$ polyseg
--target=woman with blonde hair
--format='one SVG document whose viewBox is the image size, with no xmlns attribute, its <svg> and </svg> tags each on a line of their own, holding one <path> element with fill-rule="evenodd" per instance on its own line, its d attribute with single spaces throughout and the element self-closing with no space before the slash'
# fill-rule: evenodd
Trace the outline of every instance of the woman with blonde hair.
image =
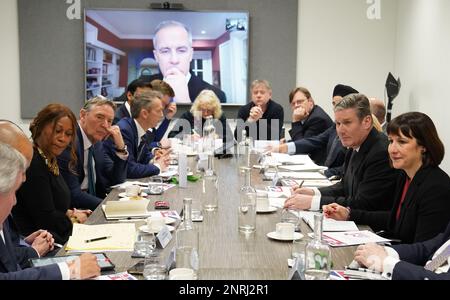
<svg viewBox="0 0 450 300">
<path fill-rule="evenodd" d="M 211 90 L 202 90 L 195 100 L 189 112 L 184 112 L 169 134 L 169 138 L 170 138 L 186 134 L 191 134 L 195 136 L 201 136 L 204 123 L 209 116 L 212 116 L 216 130 L 216 134 L 221 138 L 222 138 L 224 143 L 233 141 L 233 136 L 230 128 L 222 111 L 221 104 L 216 94 Z M 196 119 L 201 122 L 201 127 L 197 124 Z"/>
</svg>

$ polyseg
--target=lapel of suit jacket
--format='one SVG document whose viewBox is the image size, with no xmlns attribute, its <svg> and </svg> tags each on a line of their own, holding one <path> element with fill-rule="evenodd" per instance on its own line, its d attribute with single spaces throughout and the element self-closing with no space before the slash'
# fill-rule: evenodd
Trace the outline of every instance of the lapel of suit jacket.
<svg viewBox="0 0 450 300">
<path fill-rule="evenodd" d="M 78 145 L 77 150 L 76 148 L 78 160 L 77 166 L 78 164 L 78 175 L 79 173 L 80 183 L 81 183 L 85 175 L 84 170 L 84 143 L 82 134 L 81 129 L 79 124 L 78 123 L 77 132 L 77 137 L 78 141 L 76 141 Z"/>
<path fill-rule="evenodd" d="M 8 222 L 4 222 L 3 225 L 3 229 L 4 241 L 3 241 L 0 236 L 0 259 L 5 267 L 9 272 L 13 272 L 21 269 L 17 263 L 9 232 L 9 227 Z"/>
<path fill-rule="evenodd" d="M 398 220 L 395 224 L 396 229 L 401 228 L 405 217 L 405 209 L 408 209 L 412 202 L 414 202 L 417 197 L 417 191 L 422 183 L 429 174 L 429 168 L 420 168 L 416 174 L 411 182 L 407 191 L 400 211 L 400 215 Z M 398 207 L 401 196 L 401 191 L 398 197 L 399 199 L 394 208 L 394 211 L 397 212 Z M 400 190 L 402 191 L 402 189 L 406 180 L 406 173 Z"/>
</svg>

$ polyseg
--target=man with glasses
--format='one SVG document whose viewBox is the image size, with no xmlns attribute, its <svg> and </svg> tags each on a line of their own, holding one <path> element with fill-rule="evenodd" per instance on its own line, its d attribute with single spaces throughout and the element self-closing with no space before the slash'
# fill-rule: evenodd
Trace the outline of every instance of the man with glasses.
<svg viewBox="0 0 450 300">
<path fill-rule="evenodd" d="M 70 162 L 71 158 L 70 147 L 65 150 L 58 158 L 58 163 L 62 174 L 70 190 L 72 199 L 72 206 L 94 210 L 101 203 L 107 192 L 110 186 L 124 182 L 126 177 L 127 163 L 128 154 L 127 149 L 118 126 L 112 124 L 116 107 L 114 103 L 101 96 L 98 96 L 87 102 L 80 111 L 80 118 L 77 130 L 76 151 L 76 166 L 71 166 Z M 111 157 L 107 155 L 102 142 L 108 138 L 112 139 L 114 145 L 115 155 Z"/>
<path fill-rule="evenodd" d="M 175 93 L 175 103 L 192 103 L 200 92 L 205 89 L 213 90 L 222 103 L 226 102 L 226 97 L 225 93 L 216 87 L 206 82 L 191 72 L 190 71 L 190 64 L 193 58 L 192 35 L 188 27 L 181 23 L 174 21 L 163 21 L 156 27 L 153 40 L 154 52 L 154 56 L 159 65 L 160 73 L 150 77 L 150 81 L 157 79 L 163 80 L 171 86 Z"/>
<path fill-rule="evenodd" d="M 303 87 L 297 87 L 289 93 L 289 101 L 292 111 L 292 127 L 289 133 L 293 141 L 318 135 L 333 125 L 333 121 L 321 107 L 315 104 L 313 99 L 309 90 Z"/>
</svg>

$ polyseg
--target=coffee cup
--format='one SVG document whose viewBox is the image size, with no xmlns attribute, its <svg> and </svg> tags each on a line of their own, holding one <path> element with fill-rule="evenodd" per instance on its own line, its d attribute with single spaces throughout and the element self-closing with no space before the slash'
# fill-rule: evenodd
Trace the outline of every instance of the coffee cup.
<svg viewBox="0 0 450 300">
<path fill-rule="evenodd" d="M 147 218 L 147 226 L 150 231 L 159 232 L 165 224 L 165 218 L 161 216 L 154 216 Z"/>
<path fill-rule="evenodd" d="M 137 197 L 139 195 L 140 191 L 140 186 L 136 185 L 129 185 L 131 186 L 127 186 L 125 190 L 125 193 L 127 197 Z"/>
<path fill-rule="evenodd" d="M 279 237 L 284 238 L 293 238 L 295 230 L 295 225 L 291 223 L 277 223 L 276 226 L 276 232 Z"/>
<path fill-rule="evenodd" d="M 194 278 L 194 270 L 189 268 L 173 268 L 169 273 L 169 280 L 193 280 Z"/>
</svg>

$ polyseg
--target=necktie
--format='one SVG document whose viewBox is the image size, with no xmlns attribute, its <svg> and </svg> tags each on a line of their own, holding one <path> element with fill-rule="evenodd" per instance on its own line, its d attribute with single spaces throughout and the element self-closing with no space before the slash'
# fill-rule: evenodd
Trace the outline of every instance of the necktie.
<svg viewBox="0 0 450 300">
<path fill-rule="evenodd" d="M 141 138 L 140 143 L 138 147 L 138 154 L 136 158 L 136 161 L 139 163 L 145 163 L 140 161 L 143 157 L 143 155 L 146 148 L 147 150 L 148 144 L 148 140 L 147 136 L 148 136 L 146 132 Z"/>
<path fill-rule="evenodd" d="M 88 152 L 88 162 L 87 166 L 88 172 L 88 193 L 95 196 L 96 194 L 95 189 L 95 185 L 94 172 L 95 172 L 93 164 L 93 155 L 94 149 L 93 151 L 93 146 L 90 146 Z"/>
<path fill-rule="evenodd" d="M 327 154 L 327 156 L 324 165 L 328 167 L 332 164 L 334 157 L 333 153 L 335 150 L 339 142 L 339 137 L 336 135 L 333 141 L 329 151 Z"/>
<path fill-rule="evenodd" d="M 439 255 L 435 257 L 432 261 L 425 265 L 425 269 L 430 271 L 434 271 L 442 265 L 450 256 L 450 243 Z"/>
</svg>

